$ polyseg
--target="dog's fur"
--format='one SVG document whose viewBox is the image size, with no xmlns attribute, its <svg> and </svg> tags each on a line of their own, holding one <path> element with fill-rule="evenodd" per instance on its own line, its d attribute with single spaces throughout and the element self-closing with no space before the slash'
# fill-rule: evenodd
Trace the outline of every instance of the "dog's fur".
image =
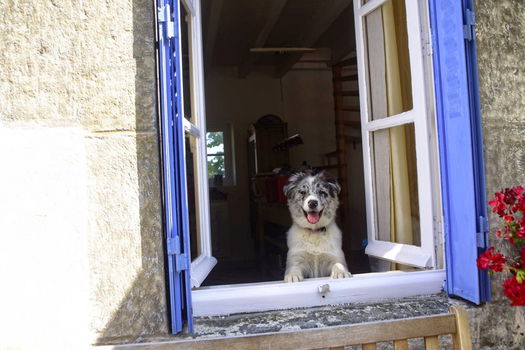
<svg viewBox="0 0 525 350">
<path fill-rule="evenodd" d="M 338 199 L 340 187 L 336 179 L 323 172 L 317 174 L 307 171 L 294 174 L 289 180 L 284 189 L 293 223 L 287 234 L 288 251 L 285 276 L 285 282 L 298 282 L 306 278 L 324 277 L 341 278 L 350 277 L 342 248 L 342 234 L 335 221 L 336 211 L 339 204 Z"/>
</svg>

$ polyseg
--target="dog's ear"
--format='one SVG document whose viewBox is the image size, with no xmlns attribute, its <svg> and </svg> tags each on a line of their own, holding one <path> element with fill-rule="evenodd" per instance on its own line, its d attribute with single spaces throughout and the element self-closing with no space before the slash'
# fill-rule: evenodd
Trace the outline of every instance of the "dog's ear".
<svg viewBox="0 0 525 350">
<path fill-rule="evenodd" d="M 284 193 L 285 195 L 288 199 L 292 198 L 295 190 L 300 182 L 307 174 L 304 172 L 300 172 L 294 174 L 289 178 L 287 183 L 283 188 Z"/>
<path fill-rule="evenodd" d="M 337 179 L 329 174 L 323 171 L 321 175 L 325 178 L 324 179 L 328 185 L 330 197 L 331 196 L 335 198 L 340 193 L 341 189 L 340 185 L 338 183 Z"/>
</svg>

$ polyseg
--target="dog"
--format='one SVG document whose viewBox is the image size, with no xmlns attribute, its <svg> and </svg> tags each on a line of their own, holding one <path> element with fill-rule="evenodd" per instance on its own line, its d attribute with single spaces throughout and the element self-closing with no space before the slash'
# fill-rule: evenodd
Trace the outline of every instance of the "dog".
<svg viewBox="0 0 525 350">
<path fill-rule="evenodd" d="M 288 202 L 288 206 L 293 222 L 287 233 L 287 241 L 288 249 L 284 282 L 298 282 L 306 278 L 326 277 L 337 278 L 351 277 L 342 249 L 342 233 L 335 221 L 336 213 L 339 204 L 338 195 L 341 189 L 336 179 L 323 171 L 316 174 L 310 171 L 305 171 L 293 174 L 283 189 Z"/>
</svg>

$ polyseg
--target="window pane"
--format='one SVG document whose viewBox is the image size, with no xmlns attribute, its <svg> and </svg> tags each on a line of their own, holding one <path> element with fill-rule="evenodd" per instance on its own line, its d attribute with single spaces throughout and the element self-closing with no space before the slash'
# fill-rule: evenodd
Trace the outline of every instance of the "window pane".
<svg viewBox="0 0 525 350">
<path fill-rule="evenodd" d="M 180 11 L 181 11 L 180 17 L 181 19 L 181 38 L 182 60 L 182 74 L 183 78 L 182 83 L 183 87 L 184 111 L 184 117 L 189 120 L 194 124 L 191 101 L 192 101 L 191 91 L 190 84 L 192 84 L 191 67 L 189 40 L 189 36 L 190 30 L 189 31 L 190 20 L 191 16 L 188 16 L 186 10 L 184 6 L 181 1 Z"/>
<path fill-rule="evenodd" d="M 408 124 L 387 129 L 376 131 L 371 134 L 371 144 L 373 159 L 374 206 L 376 221 L 376 239 L 380 240 L 421 246 L 418 190 L 414 124 Z"/>
<path fill-rule="evenodd" d="M 189 215 L 190 237 L 191 256 L 192 260 L 199 256 L 203 252 L 201 252 L 200 221 L 199 215 L 200 215 L 199 209 L 198 194 L 199 192 L 196 169 L 197 169 L 196 158 L 194 154 L 196 143 L 195 138 L 188 135 L 187 134 L 185 147 L 186 155 L 186 174 L 187 186 L 188 208 Z"/>
<path fill-rule="evenodd" d="M 213 178 L 218 175 L 222 176 L 224 179 L 225 173 L 224 155 L 216 155 L 212 156 L 208 156 L 207 158 L 208 164 L 208 176 L 209 178 Z"/>
<path fill-rule="evenodd" d="M 366 16 L 364 20 L 364 32 L 367 51 L 365 53 L 368 66 L 367 86 L 370 98 L 369 102 L 370 120 L 375 120 L 401 113 L 412 109 L 412 94 L 410 64 L 409 54 L 405 4 L 405 0 L 390 0 Z"/>
<path fill-rule="evenodd" d="M 207 132 L 206 135 L 207 154 L 211 154 L 224 153 L 224 133 L 222 132 Z"/>
</svg>

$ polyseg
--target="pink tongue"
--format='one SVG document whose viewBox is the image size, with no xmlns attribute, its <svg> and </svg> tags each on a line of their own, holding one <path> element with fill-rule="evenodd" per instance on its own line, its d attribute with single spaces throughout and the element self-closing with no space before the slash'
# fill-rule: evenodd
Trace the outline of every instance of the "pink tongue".
<svg viewBox="0 0 525 350">
<path fill-rule="evenodd" d="M 307 219 L 309 223 L 314 224 L 318 222 L 320 218 L 320 216 L 318 212 L 308 212 L 307 215 Z"/>
</svg>

